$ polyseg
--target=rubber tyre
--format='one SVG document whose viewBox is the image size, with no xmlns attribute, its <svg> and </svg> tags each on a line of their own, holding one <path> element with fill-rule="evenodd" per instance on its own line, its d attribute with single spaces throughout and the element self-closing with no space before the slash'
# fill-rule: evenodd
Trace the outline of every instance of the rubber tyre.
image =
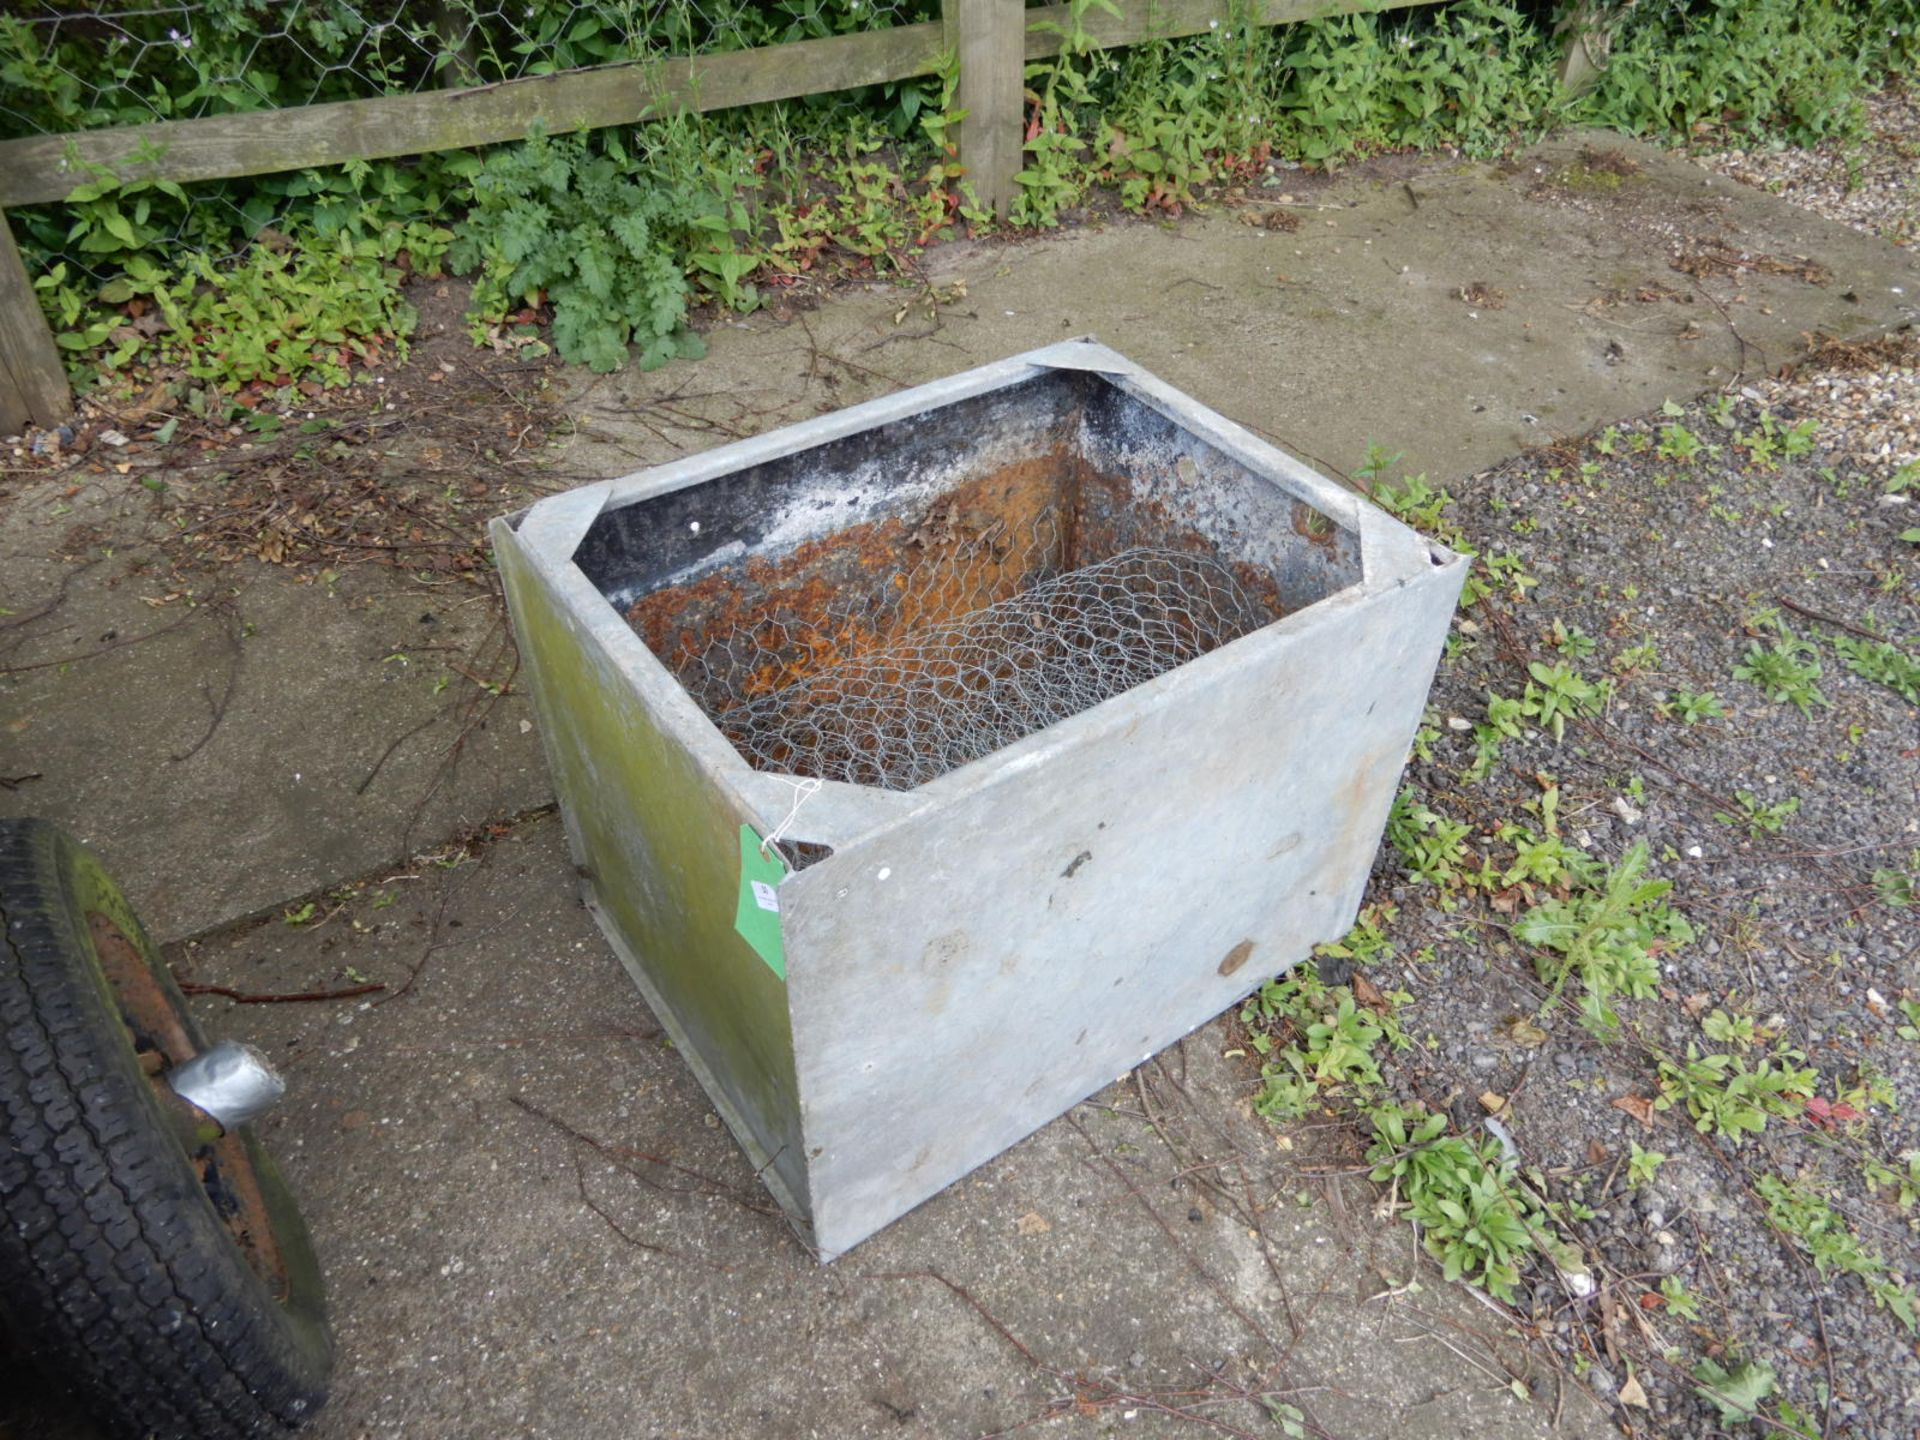
<svg viewBox="0 0 1920 1440">
<path fill-rule="evenodd" d="M 277 1260 L 271 1281 L 250 1263 L 135 1055 L 136 1037 L 101 956 L 94 927 L 109 921 L 143 961 L 195 1051 L 205 1044 L 167 970 L 122 894 L 94 856 L 61 830 L 37 820 L 0 820 L 0 1325 L 112 1435 L 152 1440 L 202 1440 L 285 1435 L 309 1418 L 323 1402 L 332 1358 L 319 1269 L 307 1232 L 276 1168 L 246 1129 L 240 1134 Z"/>
</svg>

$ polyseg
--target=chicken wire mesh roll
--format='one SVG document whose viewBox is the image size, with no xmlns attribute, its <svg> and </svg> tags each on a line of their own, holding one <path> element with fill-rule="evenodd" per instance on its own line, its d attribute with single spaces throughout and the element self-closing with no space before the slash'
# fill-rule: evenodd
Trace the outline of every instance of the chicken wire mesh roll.
<svg viewBox="0 0 1920 1440">
<path fill-rule="evenodd" d="M 1044 574 L 1025 588 L 937 620 L 903 623 L 882 642 L 771 689 L 751 694 L 741 678 L 758 672 L 738 662 L 738 645 L 720 646 L 686 678 L 724 734 L 759 769 L 892 789 L 910 789 L 1159 676 L 1272 621 L 1275 613 L 1217 557 L 1175 549 L 1138 547 L 1062 573 Z M 906 597 L 952 587 L 955 575 L 1001 573 L 964 554 L 943 561 L 901 588 Z M 921 613 L 909 598 L 895 601 L 897 616 Z"/>
</svg>

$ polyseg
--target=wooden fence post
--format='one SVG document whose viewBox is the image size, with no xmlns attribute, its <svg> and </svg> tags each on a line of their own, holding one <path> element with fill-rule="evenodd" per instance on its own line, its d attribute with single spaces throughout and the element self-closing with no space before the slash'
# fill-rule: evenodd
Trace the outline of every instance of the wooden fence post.
<svg viewBox="0 0 1920 1440">
<path fill-rule="evenodd" d="M 45 427 L 52 427 L 72 412 L 72 401 L 62 361 L 14 241 L 4 213 L 0 211 L 0 434 L 17 434 L 31 421 Z"/>
<path fill-rule="evenodd" d="M 1602 0 L 1580 0 L 1567 13 L 1557 30 L 1564 47 L 1557 70 L 1561 95 L 1572 98 L 1585 93 L 1596 86 L 1604 72 L 1612 37 L 1608 7 Z"/>
<path fill-rule="evenodd" d="M 959 67 L 958 105 L 968 113 L 960 125 L 960 158 L 982 204 L 1004 220 L 1014 195 L 1024 147 L 1025 0 L 942 0 L 947 43 L 957 56 Z"/>
</svg>

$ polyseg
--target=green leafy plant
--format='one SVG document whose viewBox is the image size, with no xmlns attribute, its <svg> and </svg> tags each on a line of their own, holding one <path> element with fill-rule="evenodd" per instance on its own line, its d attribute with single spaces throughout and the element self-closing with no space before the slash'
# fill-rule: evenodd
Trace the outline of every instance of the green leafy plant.
<svg viewBox="0 0 1920 1440">
<path fill-rule="evenodd" d="M 1791 0 L 1706 0 L 1698 4 L 1630 7 L 1619 21 L 1607 69 L 1595 91 L 1573 108 L 1576 115 L 1638 134 L 1759 139 L 1781 137 L 1802 144 L 1860 132 L 1863 100 L 1876 62 L 1887 54 L 1888 38 L 1874 35 L 1875 23 L 1887 24 L 1871 7 L 1807 6 Z"/>
<path fill-rule="evenodd" d="M 1703 1018 L 1701 1024 L 1703 1033 L 1716 1043 L 1737 1045 L 1743 1048 L 1751 1047 L 1759 1037 L 1759 1027 L 1753 1016 L 1743 1012 L 1730 1013 L 1725 1009 L 1716 1007 Z"/>
<path fill-rule="evenodd" d="M 1781 443 L 1785 454 L 1790 458 L 1802 458 L 1813 453 L 1819 426 L 1818 420 L 1810 418 L 1790 425 L 1781 433 Z M 1771 425 L 1771 413 L 1763 414 L 1763 424 Z"/>
<path fill-rule="evenodd" d="M 1684 724 L 1693 725 L 1706 720 L 1724 718 L 1727 713 L 1723 704 L 1713 690 L 1695 691 L 1680 687 L 1675 693 L 1667 708 L 1670 713 L 1678 717 Z"/>
<path fill-rule="evenodd" d="M 1380 1083 L 1381 1076 L 1373 1052 L 1386 1031 L 1371 1010 L 1359 1007 L 1349 991 L 1339 995 L 1332 1012 L 1308 1024 L 1301 1050 L 1316 1081 L 1323 1083 L 1353 1082 L 1371 1085 Z"/>
<path fill-rule="evenodd" d="M 1561 837 L 1558 822 L 1559 788 L 1551 784 L 1529 808 L 1537 811 L 1542 834 L 1514 820 L 1503 821 L 1496 831 L 1495 838 L 1515 846 L 1515 861 L 1498 879 L 1503 888 L 1525 883 L 1553 887 L 1593 884 L 1603 868 L 1576 847 L 1568 845 Z"/>
<path fill-rule="evenodd" d="M 624 365 L 630 345 L 638 348 L 641 369 L 657 368 L 675 357 L 698 358 L 704 346 L 685 326 L 691 291 L 681 259 L 706 232 L 696 222 L 719 206 L 717 197 L 640 181 L 619 135 L 549 137 L 537 128 L 524 143 L 494 151 L 473 170 L 474 207 L 457 231 L 448 261 L 457 272 L 478 271 L 473 307 L 477 316 L 497 320 L 518 305 L 551 305 L 555 343 L 562 356 L 604 373 Z"/>
<path fill-rule="evenodd" d="M 1444 513 L 1453 502 L 1451 494 L 1442 487 L 1434 487 L 1422 472 L 1393 483 L 1380 479 L 1372 492 L 1373 498 L 1384 508 L 1413 527 L 1429 533 L 1442 530 Z M 1369 472 L 1365 466 L 1355 474 L 1371 477 L 1381 475 L 1384 465 Z M 1394 455 L 1383 463 L 1389 466 L 1401 457 Z M 1370 451 L 1369 463 L 1376 458 Z"/>
<path fill-rule="evenodd" d="M 1701 1360 L 1692 1373 L 1700 1383 L 1695 1392 L 1716 1410 L 1726 1424 L 1742 1424 L 1759 1418 L 1761 1405 L 1772 1395 L 1776 1382 L 1775 1374 L 1771 1367 L 1760 1361 L 1746 1361 L 1729 1369 L 1712 1358 Z"/>
<path fill-rule="evenodd" d="M 1577 626 L 1567 626 L 1557 617 L 1553 623 L 1548 637 L 1551 644 L 1570 660 L 1580 660 L 1592 655 L 1597 645 L 1593 638 Z"/>
<path fill-rule="evenodd" d="M 1306 1413 L 1298 1407 L 1270 1396 L 1261 1396 L 1261 1401 L 1269 1417 L 1279 1428 L 1280 1434 L 1287 1440 L 1305 1440 L 1308 1434 Z"/>
<path fill-rule="evenodd" d="M 1690 1322 L 1699 1319 L 1699 1301 L 1679 1275 L 1668 1275 L 1661 1282 L 1660 1291 L 1669 1312 L 1677 1319 Z"/>
<path fill-rule="evenodd" d="M 1759 470 L 1770 471 L 1778 469 L 1780 455 L 1798 459 L 1811 453 L 1818 430 L 1818 421 L 1808 420 L 1784 427 L 1776 421 L 1771 411 L 1762 410 L 1757 429 L 1737 435 L 1734 443 L 1748 452 L 1749 463 Z"/>
<path fill-rule="evenodd" d="M 1312 164 L 1327 165 L 1386 146 L 1452 143 L 1471 153 L 1486 154 L 1540 125 L 1552 104 L 1551 67 L 1542 32 L 1511 5 L 1472 0 L 1439 13 L 1384 20 L 1348 15 L 1288 27 L 1276 37 L 1273 58 L 1284 83 L 1270 105 L 1287 148 Z"/>
<path fill-rule="evenodd" d="M 1920 1201 L 1920 1149 L 1905 1151 L 1900 1157 L 1903 1169 L 1896 1170 L 1870 1154 L 1863 1160 L 1863 1175 L 1870 1190 L 1890 1189 L 1894 1192 L 1896 1206 L 1903 1212 L 1912 1212 Z"/>
<path fill-rule="evenodd" d="M 1761 1175 L 1754 1187 L 1766 1204 L 1770 1222 L 1786 1239 L 1806 1250 L 1823 1279 L 1837 1272 L 1859 1277 L 1877 1304 L 1891 1312 L 1912 1333 L 1920 1329 L 1915 1292 L 1881 1255 L 1867 1247 L 1856 1232 L 1834 1208 L 1828 1198 L 1806 1183 L 1790 1183 L 1776 1174 Z"/>
<path fill-rule="evenodd" d="M 1477 783 L 1489 775 L 1500 757 L 1502 733 L 1491 724 L 1476 724 L 1472 732 L 1472 738 L 1475 749 L 1474 758 L 1463 774 L 1468 781 Z"/>
<path fill-rule="evenodd" d="M 1791 797 L 1778 802 L 1763 802 L 1753 791 L 1742 789 L 1735 792 L 1735 798 L 1740 814 L 1723 811 L 1715 812 L 1715 818 L 1722 823 L 1732 826 L 1744 826 L 1755 839 L 1768 834 L 1779 834 L 1787 820 L 1800 809 L 1799 797 Z"/>
<path fill-rule="evenodd" d="M 1711 449 L 1696 434 L 1685 426 L 1676 422 L 1662 427 L 1656 453 L 1662 459 L 1688 464 Z"/>
<path fill-rule="evenodd" d="M 1528 663 L 1529 680 L 1521 698 L 1523 709 L 1557 740 L 1563 739 L 1566 719 L 1599 715 L 1609 694 L 1606 684 L 1590 682 L 1564 663 L 1536 662 Z"/>
<path fill-rule="evenodd" d="M 1356 966 L 1364 966 L 1392 956 L 1395 948 L 1385 929 L 1397 916 L 1397 908 L 1390 901 L 1363 906 L 1346 936 L 1341 941 L 1325 943 L 1315 947 L 1315 955 L 1351 960 Z"/>
<path fill-rule="evenodd" d="M 1423 803 L 1413 786 L 1406 786 L 1398 793 L 1391 808 L 1387 828 L 1388 838 L 1405 860 L 1411 873 L 1418 879 L 1443 884 L 1452 880 L 1466 855 L 1465 839 L 1471 829 L 1467 823 L 1450 819 Z"/>
<path fill-rule="evenodd" d="M 1626 1169 L 1626 1175 L 1629 1187 L 1636 1188 L 1651 1181 L 1668 1157 L 1661 1152 L 1644 1150 L 1635 1142 L 1630 1142 L 1630 1152 Z"/>
<path fill-rule="evenodd" d="M 1737 1142 L 1746 1135 L 1763 1133 L 1769 1117 L 1798 1118 L 1817 1084 L 1817 1072 L 1798 1063 L 1806 1058 L 1802 1052 L 1784 1047 L 1750 1065 L 1743 1056 L 1726 1053 L 1704 1053 L 1690 1043 L 1684 1059 L 1663 1055 L 1658 1062 L 1660 1095 L 1654 1100 L 1656 1111 L 1683 1105 L 1700 1133 L 1722 1135 Z"/>
<path fill-rule="evenodd" d="M 1593 863 L 1576 848 L 1569 846 L 1555 832 L 1542 836 L 1513 822 L 1505 822 L 1496 832 L 1496 837 L 1514 845 L 1515 861 L 1501 876 L 1500 883 L 1504 887 L 1527 883 L 1551 887 L 1572 883 L 1589 877 L 1594 871 Z"/>
<path fill-rule="evenodd" d="M 1520 698 L 1499 695 L 1489 691 L 1487 695 L 1487 723 L 1498 735 L 1510 738 L 1521 738 L 1525 733 L 1526 724 L 1532 713 Z"/>
<path fill-rule="evenodd" d="M 1590 682 L 1567 665 L 1559 663 L 1530 662 L 1528 682 L 1520 697 L 1505 697 L 1488 692 L 1488 723 L 1497 734 L 1511 738 L 1521 738 L 1530 723 L 1550 732 L 1557 741 L 1564 738 L 1565 721 L 1571 717 L 1590 717 L 1600 713 L 1610 692 L 1607 682 Z"/>
<path fill-rule="evenodd" d="M 1920 661 L 1889 642 L 1871 640 L 1835 633 L 1828 638 L 1848 669 L 1863 678 L 1891 689 L 1910 704 L 1920 704 Z"/>
<path fill-rule="evenodd" d="M 1305 962 L 1260 988 L 1243 1005 L 1239 1016 L 1253 1050 L 1263 1058 L 1261 1091 L 1255 1098 L 1255 1108 L 1270 1119 L 1285 1120 L 1304 1114 L 1326 1091 L 1344 1085 L 1371 1087 L 1381 1082 L 1377 1053 L 1383 1043 L 1403 1050 L 1409 1043 L 1390 1009 L 1384 1016 L 1357 1003 L 1351 986 L 1326 986 L 1313 962 Z M 1411 998 L 1397 991 L 1385 997 L 1394 1010 Z M 1372 941 L 1362 938 L 1363 949 Z"/>
<path fill-rule="evenodd" d="M 1529 909 L 1513 926 L 1515 938 L 1540 950 L 1535 969 L 1557 997 L 1570 981 L 1579 981 L 1582 1024 L 1602 1036 L 1615 1034 L 1621 1022 L 1610 1001 L 1616 996 L 1643 997 L 1651 994 L 1659 976 L 1659 954 L 1693 939 L 1693 931 L 1684 916 L 1664 902 L 1672 882 L 1647 878 L 1648 846 L 1642 841 L 1630 848 L 1617 865 L 1563 898 L 1551 898 Z"/>
<path fill-rule="evenodd" d="M 1659 659 L 1657 643 L 1649 637 L 1624 648 L 1610 662 L 1610 669 L 1617 675 L 1628 676 L 1657 667 Z"/>
<path fill-rule="evenodd" d="M 1491 1135 L 1479 1140 L 1448 1134 L 1445 1113 L 1428 1114 L 1386 1104 L 1369 1112 L 1374 1140 L 1366 1155 L 1374 1181 L 1389 1184 L 1421 1228 L 1424 1247 L 1442 1263 L 1447 1280 L 1465 1277 L 1503 1300 L 1512 1300 L 1520 1279 L 1520 1265 L 1533 1253 L 1544 1253 L 1557 1264 L 1567 1260 L 1570 1247 L 1558 1237 L 1546 1212 L 1520 1180 L 1517 1164 Z"/>
<path fill-rule="evenodd" d="M 1876 902 L 1889 910 L 1902 910 L 1914 905 L 1916 891 L 1916 876 L 1909 871 L 1890 867 L 1880 867 L 1871 874 L 1871 882 Z"/>
<path fill-rule="evenodd" d="M 1521 557 L 1510 551 L 1488 553 L 1482 561 L 1487 579 L 1485 583 L 1490 593 L 1503 587 L 1514 604 L 1524 604 L 1528 592 L 1540 583 L 1537 577 L 1526 571 Z"/>
<path fill-rule="evenodd" d="M 1832 703 L 1816 683 L 1823 671 L 1810 643 L 1796 636 L 1784 622 L 1774 622 L 1778 637 L 1772 646 L 1755 639 L 1744 660 L 1733 667 L 1733 676 L 1754 683 L 1771 701 L 1792 703 L 1802 714 L 1810 716 L 1815 705 L 1830 708 Z"/>
<path fill-rule="evenodd" d="M 258 380 L 284 385 L 314 377 L 334 386 L 345 382 L 353 361 L 372 359 L 388 347 L 403 360 L 416 317 L 399 288 L 411 266 L 433 264 L 449 234 L 428 224 L 333 224 L 241 250 L 232 260 L 216 264 L 210 248 L 235 238 L 217 225 L 189 232 L 189 244 L 177 240 L 186 222 L 178 212 L 161 219 L 161 207 L 183 212 L 189 201 L 182 187 L 161 179 L 121 183 L 99 166 L 88 166 L 94 176 L 73 191 L 69 202 L 76 217 L 64 241 L 108 277 L 93 281 L 63 260 L 50 263 L 34 281 L 36 293 L 79 384 L 95 370 L 118 371 L 136 363 L 177 363 L 193 378 L 227 389 Z"/>
</svg>

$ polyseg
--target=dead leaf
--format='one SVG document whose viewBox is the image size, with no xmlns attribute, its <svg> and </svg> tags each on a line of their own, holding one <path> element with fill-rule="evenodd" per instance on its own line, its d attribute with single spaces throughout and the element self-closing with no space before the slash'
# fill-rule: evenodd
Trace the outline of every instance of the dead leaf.
<svg viewBox="0 0 1920 1440">
<path fill-rule="evenodd" d="M 1383 1015 L 1389 1013 L 1390 1007 L 1385 995 L 1364 975 L 1356 973 L 1352 980 L 1354 998 L 1360 1004 L 1368 1007 Z"/>
<path fill-rule="evenodd" d="M 1051 1224 L 1037 1212 L 1030 1212 L 1016 1220 L 1016 1231 L 1023 1236 L 1033 1236 L 1048 1233 L 1052 1228 Z"/>
<path fill-rule="evenodd" d="M 1613 1107 L 1619 1109 L 1635 1118 L 1645 1127 L 1652 1128 L 1655 1114 L 1653 1100 L 1635 1095 L 1630 1095 L 1617 1098 L 1611 1102 Z"/>
<path fill-rule="evenodd" d="M 1549 1037 L 1545 1030 L 1524 1015 L 1512 1019 L 1506 1027 L 1506 1037 L 1514 1044 L 1527 1048 L 1535 1048 L 1545 1044 Z"/>
<path fill-rule="evenodd" d="M 1490 1090 L 1481 1093 L 1478 1098 L 1479 1103 L 1490 1114 L 1497 1115 L 1505 1109 L 1507 1104 L 1507 1098 Z"/>
<path fill-rule="evenodd" d="M 1821 1128 L 1832 1130 L 1837 1122 L 1842 1123 L 1861 1120 L 1867 1118 L 1845 1101 L 1829 1101 L 1819 1096 L 1812 1096 L 1806 1102 L 1806 1111 L 1814 1123 Z"/>
<path fill-rule="evenodd" d="M 1650 1410 L 1650 1406 L 1644 1390 L 1636 1376 L 1630 1373 L 1627 1379 L 1617 1391 L 1621 1405 Z"/>
<path fill-rule="evenodd" d="M 1710 998 L 1705 992 L 1699 992 L 1685 997 L 1681 1002 L 1683 1010 L 1691 1018 L 1696 1018 L 1710 1006 L 1711 1002 Z"/>
<path fill-rule="evenodd" d="M 1606 1163 L 1608 1156 L 1608 1150 L 1596 1139 L 1589 1138 L 1586 1148 L 1586 1157 L 1588 1164 L 1596 1167 Z"/>
</svg>

